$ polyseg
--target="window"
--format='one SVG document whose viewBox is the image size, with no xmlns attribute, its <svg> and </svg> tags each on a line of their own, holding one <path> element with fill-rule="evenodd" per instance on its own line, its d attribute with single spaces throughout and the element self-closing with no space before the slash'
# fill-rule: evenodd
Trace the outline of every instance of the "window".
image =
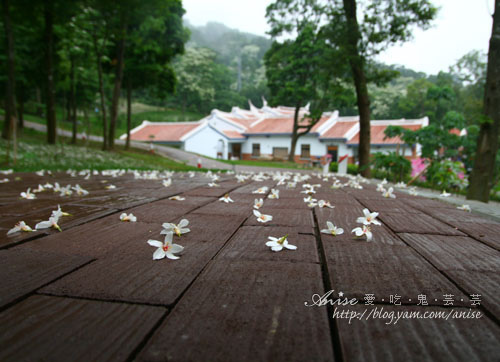
<svg viewBox="0 0 500 362">
<path fill-rule="evenodd" d="M 301 156 L 299 156 L 303 159 L 310 159 L 310 145 L 308 144 L 302 144 L 301 147 Z"/>
<path fill-rule="evenodd" d="M 288 148 L 284 147 L 285 148 L 279 147 L 273 147 L 273 158 L 280 159 L 286 159 L 288 156 Z"/>
<path fill-rule="evenodd" d="M 260 157 L 260 144 L 256 143 L 253 143 L 252 146 L 252 157 Z"/>
</svg>

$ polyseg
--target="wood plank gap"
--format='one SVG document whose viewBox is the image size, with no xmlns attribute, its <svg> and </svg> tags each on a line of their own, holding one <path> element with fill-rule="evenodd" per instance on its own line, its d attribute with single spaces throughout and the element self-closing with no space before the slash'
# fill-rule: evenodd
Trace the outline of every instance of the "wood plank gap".
<svg viewBox="0 0 500 362">
<path fill-rule="evenodd" d="M 324 291 L 326 292 L 332 290 L 331 280 L 329 275 L 326 256 L 323 244 L 321 240 L 319 226 L 314 207 L 312 209 L 314 224 L 315 235 L 318 251 L 318 255 L 320 262 L 321 270 L 323 279 Z M 326 307 L 328 320 L 330 328 L 332 347 L 335 361 L 340 362 L 344 362 L 344 353 L 340 339 L 338 322 L 333 318 L 334 308 L 329 302 Z"/>
</svg>

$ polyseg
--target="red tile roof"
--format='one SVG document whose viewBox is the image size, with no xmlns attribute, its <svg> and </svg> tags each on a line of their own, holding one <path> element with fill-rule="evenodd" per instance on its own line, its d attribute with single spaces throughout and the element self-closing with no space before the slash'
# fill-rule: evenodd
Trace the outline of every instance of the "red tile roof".
<svg viewBox="0 0 500 362">
<path fill-rule="evenodd" d="M 375 125 L 371 124 L 371 144 L 403 144 L 403 141 L 399 137 L 385 138 L 386 137 L 384 132 L 388 125 Z M 403 128 L 412 130 L 414 131 L 422 128 L 422 125 L 402 125 Z M 348 144 L 359 144 L 359 132 L 346 143 Z"/>
<path fill-rule="evenodd" d="M 351 122 L 338 122 L 334 124 L 334 126 L 329 129 L 324 133 L 322 134 L 320 138 L 325 139 L 332 139 L 345 138 L 345 134 L 353 127 L 358 124 L 358 121 L 353 121 Z"/>
<path fill-rule="evenodd" d="M 268 118 L 261 121 L 254 126 L 249 129 L 244 133 L 249 134 L 288 134 L 293 132 L 293 117 L 282 117 L 278 118 Z M 319 127 L 331 117 L 326 116 L 321 118 L 319 122 L 311 129 L 311 132 L 316 132 Z M 306 124 L 305 120 L 302 124 Z"/>
<path fill-rule="evenodd" d="M 258 118 L 256 117 L 249 118 L 243 119 L 245 118 L 232 117 L 224 116 L 224 118 L 226 118 L 246 128 L 249 128 L 251 124 L 255 122 Z"/>
<path fill-rule="evenodd" d="M 149 141 L 180 142 L 182 137 L 189 132 L 201 124 L 197 122 L 189 123 L 177 123 L 173 122 L 168 124 L 164 123 L 158 124 L 151 123 L 146 125 L 142 128 L 132 133 L 131 134 L 131 140 L 136 141 Z M 154 138 L 150 138 L 150 135 L 154 135 Z"/>
<path fill-rule="evenodd" d="M 225 131 L 222 131 L 228 138 L 233 139 L 245 139 L 245 137 L 243 135 L 236 131 L 227 130 L 223 130 Z"/>
</svg>

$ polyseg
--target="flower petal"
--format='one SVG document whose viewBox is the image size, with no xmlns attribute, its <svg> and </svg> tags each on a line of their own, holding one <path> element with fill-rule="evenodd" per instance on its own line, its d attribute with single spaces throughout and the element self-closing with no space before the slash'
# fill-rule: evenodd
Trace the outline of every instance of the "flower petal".
<svg viewBox="0 0 500 362">
<path fill-rule="evenodd" d="M 155 247 L 160 248 L 163 246 L 163 243 L 157 240 L 155 240 L 151 239 L 147 241 L 148 244 Z"/>
<path fill-rule="evenodd" d="M 153 256 L 153 260 L 158 260 L 164 258 L 166 255 L 162 248 L 158 248 L 154 253 Z"/>
<path fill-rule="evenodd" d="M 170 259 L 175 260 L 181 258 L 177 256 L 176 256 L 170 252 L 167 252 L 166 255 L 167 258 Z"/>
</svg>

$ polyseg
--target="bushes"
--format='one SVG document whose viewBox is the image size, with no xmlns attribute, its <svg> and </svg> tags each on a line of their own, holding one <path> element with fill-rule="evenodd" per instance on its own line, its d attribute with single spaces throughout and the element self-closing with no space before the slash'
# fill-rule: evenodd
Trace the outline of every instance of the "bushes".
<svg viewBox="0 0 500 362">
<path fill-rule="evenodd" d="M 397 154 L 393 152 L 386 154 L 378 152 L 374 154 L 372 162 L 373 166 L 374 166 L 373 175 L 378 178 L 388 178 L 396 182 L 405 180 L 409 175 L 411 171 L 411 162 L 403 156 Z"/>
<path fill-rule="evenodd" d="M 358 170 L 358 166 L 354 164 L 348 164 L 347 169 L 347 173 L 349 174 L 356 175 L 359 173 Z M 332 172 L 338 172 L 338 163 L 336 162 L 331 162 L 330 165 L 329 171 Z"/>
</svg>

